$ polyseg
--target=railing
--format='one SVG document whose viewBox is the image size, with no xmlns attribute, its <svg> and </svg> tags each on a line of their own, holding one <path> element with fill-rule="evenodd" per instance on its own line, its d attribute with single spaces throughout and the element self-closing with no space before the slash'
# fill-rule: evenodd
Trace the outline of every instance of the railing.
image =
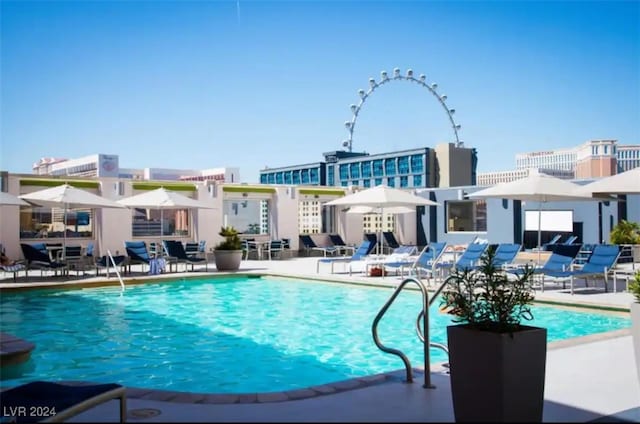
<svg viewBox="0 0 640 424">
<path fill-rule="evenodd" d="M 447 285 L 449 279 L 454 276 L 448 276 L 437 288 L 428 302 L 428 308 L 432 305 L 437 297 Z M 420 320 L 424 318 L 425 313 L 422 310 L 418 315 L 416 322 L 416 331 L 419 339 L 426 345 L 426 339 L 424 334 L 420 326 Z M 435 342 L 429 342 L 429 346 L 437 348 L 443 350 L 448 356 L 449 352 L 447 346 L 443 344 Z"/>
<path fill-rule="evenodd" d="M 411 277 L 403 280 L 394 291 L 392 295 L 375 317 L 372 326 L 372 333 L 375 344 L 384 352 L 396 355 L 401 358 L 405 366 L 406 372 L 406 379 L 409 383 L 413 382 L 413 378 L 411 364 L 407 356 L 401 351 L 397 349 L 387 347 L 380 342 L 377 329 L 379 322 L 393 302 L 405 286 L 409 283 L 414 283 L 420 288 L 422 295 L 423 310 L 422 312 L 424 333 L 423 337 L 425 341 L 423 344 L 424 348 L 424 388 L 436 388 L 431 383 L 430 359 L 429 354 L 430 343 L 428 343 L 429 337 L 428 315 L 429 299 L 428 292 L 426 287 L 422 281 L 416 278 Z"/>
<path fill-rule="evenodd" d="M 125 286 L 122 278 L 118 270 L 117 266 L 113 257 L 110 251 L 110 250 L 107 249 L 107 254 L 110 261 L 114 268 L 116 274 L 118 278 L 121 285 L 121 290 L 123 291 L 125 290 Z M 108 266 L 107 268 L 107 275 L 108 273 Z"/>
</svg>

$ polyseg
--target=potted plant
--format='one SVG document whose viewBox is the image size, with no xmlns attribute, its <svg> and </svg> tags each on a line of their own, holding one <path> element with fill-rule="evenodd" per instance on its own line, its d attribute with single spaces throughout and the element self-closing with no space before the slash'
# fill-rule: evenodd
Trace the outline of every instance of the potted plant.
<svg viewBox="0 0 640 424">
<path fill-rule="evenodd" d="M 630 293 L 634 296 L 634 299 L 630 306 L 631 319 L 632 325 L 632 338 L 634 347 L 636 366 L 638 376 L 638 380 L 640 383 L 640 270 L 634 274 L 634 279 L 629 282 L 628 289 Z"/>
<path fill-rule="evenodd" d="M 214 249 L 214 255 L 216 267 L 219 271 L 234 271 L 239 269 L 242 258 L 242 243 L 237 230 L 231 226 L 223 226 L 218 234 L 224 238 L 224 240 L 217 244 Z"/>
<path fill-rule="evenodd" d="M 636 262 L 640 261 L 640 224 L 636 222 L 621 220 L 612 228 L 610 235 L 610 241 L 612 244 L 625 245 L 630 245 L 631 253 L 631 261 Z"/>
<path fill-rule="evenodd" d="M 456 421 L 531 422 L 541 422 L 543 409 L 547 340 L 547 329 L 525 325 L 521 321 L 533 319 L 530 306 L 534 298 L 534 291 L 532 287 L 533 268 L 526 266 L 521 274 L 516 274 L 510 278 L 494 261 L 496 249 L 487 249 L 478 268 L 457 270 L 448 277 L 442 293 L 441 305 L 446 312 L 456 317 L 447 329 L 452 398 Z"/>
</svg>

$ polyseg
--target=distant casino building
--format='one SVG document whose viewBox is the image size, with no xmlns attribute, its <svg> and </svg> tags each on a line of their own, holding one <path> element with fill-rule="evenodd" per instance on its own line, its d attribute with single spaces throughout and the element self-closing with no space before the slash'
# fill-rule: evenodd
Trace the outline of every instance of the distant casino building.
<svg viewBox="0 0 640 424">
<path fill-rule="evenodd" d="M 640 145 L 618 145 L 617 140 L 591 140 L 581 145 L 571 148 L 516 154 L 516 170 L 478 173 L 477 185 L 489 185 L 501 182 L 507 182 L 527 176 L 531 170 L 568 179 L 589 179 L 609 176 L 640 166 Z"/>
<path fill-rule="evenodd" d="M 119 155 L 103 154 L 95 154 L 79 158 L 72 159 L 44 158 L 33 164 L 33 173 L 39 175 L 86 177 L 111 177 L 141 180 L 167 180 L 190 181 L 207 181 L 212 180 L 223 182 L 235 183 L 240 182 L 239 168 L 215 168 L 203 170 L 187 170 L 156 168 L 130 169 L 119 167 Z"/>
<path fill-rule="evenodd" d="M 324 161 L 273 168 L 268 167 L 260 170 L 260 183 L 269 184 L 280 184 L 330 186 L 346 187 L 351 186 L 372 187 L 382 184 L 398 188 L 413 188 L 446 187 L 468 185 L 475 185 L 477 161 L 477 154 L 474 148 L 456 147 L 453 143 L 439 144 L 434 148 L 419 148 L 379 154 L 371 154 L 364 152 L 335 151 L 324 153 Z"/>
</svg>

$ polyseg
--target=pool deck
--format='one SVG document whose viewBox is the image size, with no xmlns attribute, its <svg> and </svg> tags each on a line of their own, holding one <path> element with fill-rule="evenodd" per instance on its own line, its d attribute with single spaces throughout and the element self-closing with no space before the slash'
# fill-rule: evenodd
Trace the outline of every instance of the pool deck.
<svg viewBox="0 0 640 424">
<path fill-rule="evenodd" d="M 252 394 L 247 396 L 202 394 L 194 387 L 192 394 L 160 391 L 127 387 L 128 422 L 441 422 L 454 422 L 448 373 L 440 364 L 432 364 L 431 381 L 437 388 L 423 389 L 424 373 L 416 367 L 413 384 L 404 382 L 404 370 L 362 379 L 335 382 L 306 390 L 277 393 Z M 548 346 L 545 391 L 544 422 L 640 422 L 640 390 L 629 329 L 552 343 Z M 316 273 L 316 258 L 297 258 L 286 260 L 260 261 L 242 261 L 241 272 L 283 275 L 362 284 L 394 287 L 400 280 L 394 277 L 364 277 L 359 274 L 342 273 L 340 263 L 336 267 L 337 274 L 330 274 L 328 266 Z M 537 301 L 582 305 L 617 310 L 616 314 L 626 314 L 633 297 L 627 292 L 605 293 L 590 289 L 578 291 L 573 295 L 559 289 L 546 289 L 536 294 Z M 26 283 L 23 276 L 14 284 L 12 274 L 0 274 L 0 290 L 42 286 L 87 286 L 119 283 L 113 275 L 108 279 L 88 275 L 66 279 L 48 276 L 41 277 L 35 270 Z M 67 422 L 118 422 L 118 403 L 113 400 L 73 417 Z M 141 272 L 125 277 L 125 285 L 145 282 L 150 279 L 220 275 L 211 264 L 210 273 L 188 272 L 148 277 Z"/>
</svg>

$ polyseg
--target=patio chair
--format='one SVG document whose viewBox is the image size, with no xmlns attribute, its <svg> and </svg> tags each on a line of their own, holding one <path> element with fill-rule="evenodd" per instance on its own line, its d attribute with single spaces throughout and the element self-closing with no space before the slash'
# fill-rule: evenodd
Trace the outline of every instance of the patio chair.
<svg viewBox="0 0 640 424">
<path fill-rule="evenodd" d="M 195 269 L 195 265 L 204 263 L 205 267 L 205 271 L 208 271 L 208 265 L 206 259 L 204 258 L 191 255 L 187 255 L 187 254 L 181 241 L 175 240 L 164 240 L 163 243 L 164 248 L 168 256 L 175 259 L 176 267 L 177 271 L 177 264 L 184 263 L 185 265 L 185 270 L 187 269 L 187 265 L 191 264 L 192 271 L 196 270 Z"/>
<path fill-rule="evenodd" d="M 266 245 L 266 249 L 264 251 L 267 255 L 269 260 L 275 257 L 282 259 L 282 257 L 284 250 L 284 242 L 281 240 L 272 240 Z"/>
<path fill-rule="evenodd" d="M 320 263 L 329 263 L 331 266 L 331 273 L 333 273 L 335 263 L 349 263 L 349 274 L 351 275 L 352 270 L 351 267 L 351 263 L 360 261 L 364 261 L 364 260 L 371 252 L 375 248 L 375 244 L 368 240 L 364 240 L 361 244 L 356 250 L 351 257 L 344 257 L 322 258 L 318 259 L 317 264 L 317 274 L 319 271 Z"/>
<path fill-rule="evenodd" d="M 562 243 L 562 244 L 566 245 L 570 245 L 574 243 L 578 240 L 578 236 L 573 235 L 569 237 L 567 237 L 569 238 Z"/>
<path fill-rule="evenodd" d="M 518 253 L 522 248 L 522 244 L 512 243 L 499 243 L 496 248 L 493 263 L 497 268 L 506 268 L 512 265 Z M 479 268 L 479 265 L 475 265 L 474 268 Z"/>
<path fill-rule="evenodd" d="M 553 271 L 545 272 L 544 275 L 554 279 L 563 281 L 570 280 L 570 293 L 574 295 L 574 279 L 584 279 L 586 288 L 588 285 L 588 279 L 602 279 L 604 283 L 604 291 L 608 293 L 608 274 L 614 267 L 620 254 L 620 245 L 597 244 L 594 248 L 586 263 L 580 269 L 564 271 Z"/>
<path fill-rule="evenodd" d="M 400 244 L 396 239 L 394 233 L 390 231 L 386 231 L 384 232 L 383 233 L 384 243 L 386 247 L 390 249 L 394 249 L 400 246 Z"/>
<path fill-rule="evenodd" d="M 124 386 L 115 383 L 84 385 L 71 385 L 42 381 L 35 381 L 1 391 L 0 396 L 3 410 L 11 420 L 6 422 L 24 423 L 29 422 L 62 422 L 84 411 L 111 400 L 119 399 L 119 410 L 120 422 L 125 422 L 127 413 L 126 404 L 126 390 Z"/>
<path fill-rule="evenodd" d="M 576 254 L 571 255 L 569 251 L 567 255 L 561 253 L 553 252 L 552 253 L 542 267 L 538 267 L 533 269 L 534 275 L 539 276 L 539 283 L 542 291 L 544 291 L 544 275 L 548 273 L 560 272 L 564 272 L 572 269 Z M 526 271 L 522 266 L 517 268 L 508 268 L 504 270 L 509 274 L 520 276 Z"/>
<path fill-rule="evenodd" d="M 435 277 L 436 271 L 436 266 L 442 257 L 446 247 L 446 242 L 432 242 L 427 245 L 413 261 L 409 260 L 404 260 L 392 262 L 384 263 L 385 270 L 394 270 L 397 275 L 399 271 L 400 276 L 404 276 L 404 269 L 414 270 L 419 279 L 422 272 L 426 272 L 428 277 Z"/>
<path fill-rule="evenodd" d="M 474 242 L 468 244 L 461 256 L 453 264 L 446 262 L 437 262 L 436 267 L 440 269 L 444 269 L 450 272 L 455 269 L 456 270 L 461 271 L 473 269 L 479 264 L 482 256 L 490 245 L 486 243 L 472 243 Z"/>
<path fill-rule="evenodd" d="M 49 270 L 53 270 L 56 276 L 59 270 L 63 275 L 67 269 L 67 264 L 61 262 L 53 261 L 48 252 L 44 243 L 37 243 L 32 245 L 30 244 L 22 243 L 20 244 L 26 263 L 25 276 L 27 276 L 30 269 L 40 269 L 42 274 L 45 269 Z"/>
<path fill-rule="evenodd" d="M 312 251 L 322 252 L 324 257 L 328 255 L 335 255 L 341 251 L 338 248 L 334 246 L 321 247 L 316 244 L 310 235 L 305 234 L 301 234 L 299 237 L 303 247 L 308 257 Z"/>
<path fill-rule="evenodd" d="M 143 265 L 150 265 L 150 263 L 152 258 L 147 248 L 146 242 L 142 241 L 125 241 L 124 244 L 126 252 L 128 259 L 128 265 L 134 265 L 138 264 Z"/>
<path fill-rule="evenodd" d="M 351 245 L 347 245 L 339 234 L 329 234 L 329 237 L 334 246 L 339 249 L 341 254 L 346 254 L 348 253 L 353 254 L 355 251 L 356 247 Z"/>
</svg>

